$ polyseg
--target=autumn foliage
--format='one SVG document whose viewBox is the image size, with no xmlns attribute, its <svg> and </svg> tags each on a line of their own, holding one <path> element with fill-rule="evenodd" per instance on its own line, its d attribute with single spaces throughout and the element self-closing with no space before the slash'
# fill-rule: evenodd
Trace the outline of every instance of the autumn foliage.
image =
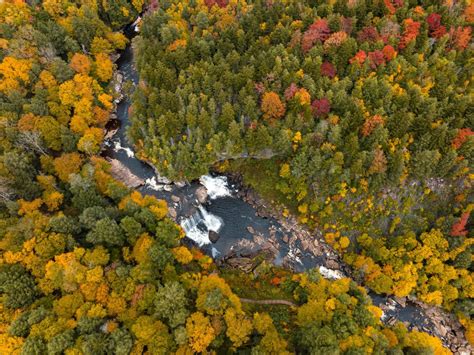
<svg viewBox="0 0 474 355">
<path fill-rule="evenodd" d="M 0 273 L 0 354 L 135 354 L 248 353 L 257 354 L 448 353 L 439 339 L 419 331 L 410 331 L 400 322 L 383 323 L 383 310 L 373 305 L 367 292 L 415 298 L 420 302 L 440 306 L 457 316 L 469 340 L 473 342 L 472 301 L 473 297 L 472 181 L 471 69 L 473 6 L 459 1 L 420 2 L 397 0 L 371 1 L 255 1 L 233 0 L 177 1 L 4 1 L 0 3 Z M 330 244 L 344 269 L 350 269 L 354 279 L 325 280 L 315 267 L 296 274 L 258 258 L 252 259 L 252 272 L 229 267 L 221 268 L 202 250 L 191 247 L 164 200 L 130 188 L 115 178 L 113 164 L 100 156 L 107 124 L 119 100 L 111 89 L 115 66 L 113 59 L 129 42 L 123 29 L 145 11 L 133 42 L 134 62 L 140 78 L 138 85 L 124 83 L 125 109 L 131 100 L 129 135 L 139 155 L 174 181 L 192 181 L 212 169 L 241 174 L 245 182 L 278 207 L 284 217 L 307 226 L 309 238 L 302 245 L 307 251 Z"/>
<path fill-rule="evenodd" d="M 264 115 L 264 118 L 268 120 L 272 120 L 280 118 L 284 115 L 286 110 L 285 105 L 280 99 L 277 93 L 273 92 L 264 92 L 262 99 L 261 108 Z"/>
</svg>

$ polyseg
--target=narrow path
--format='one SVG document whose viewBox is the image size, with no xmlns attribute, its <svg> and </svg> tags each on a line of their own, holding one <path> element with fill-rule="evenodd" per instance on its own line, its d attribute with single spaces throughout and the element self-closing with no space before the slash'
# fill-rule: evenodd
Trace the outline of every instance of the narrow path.
<svg viewBox="0 0 474 355">
<path fill-rule="evenodd" d="M 295 307 L 298 306 L 294 303 L 290 301 L 284 300 L 257 300 L 244 298 L 240 298 L 240 301 L 244 303 L 260 304 L 271 305 L 286 305 L 291 307 Z"/>
</svg>

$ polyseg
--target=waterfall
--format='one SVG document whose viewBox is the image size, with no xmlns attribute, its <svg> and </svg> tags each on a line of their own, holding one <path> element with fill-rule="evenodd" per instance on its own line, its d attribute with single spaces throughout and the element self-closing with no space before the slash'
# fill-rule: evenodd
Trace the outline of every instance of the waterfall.
<svg viewBox="0 0 474 355">
<path fill-rule="evenodd" d="M 122 146 L 120 141 L 119 140 L 115 140 L 113 141 L 114 147 L 114 152 L 123 151 L 127 154 L 128 158 L 134 158 L 135 156 L 133 150 L 127 147 L 124 147 Z"/>
<path fill-rule="evenodd" d="M 164 189 L 163 185 L 159 184 L 158 183 L 156 177 L 152 177 L 147 179 L 146 178 L 145 183 L 146 187 L 156 191 L 161 191 Z"/>
<path fill-rule="evenodd" d="M 320 266 L 319 269 L 320 272 L 323 277 L 329 279 L 338 279 L 346 277 L 341 271 L 329 269 L 324 266 Z"/>
<path fill-rule="evenodd" d="M 210 213 L 201 205 L 200 205 L 197 211 L 190 217 L 181 221 L 180 225 L 184 230 L 187 237 L 194 241 L 200 246 L 207 244 L 211 244 L 211 241 L 209 239 L 208 232 L 211 231 L 219 232 L 223 225 L 223 222 L 221 218 Z"/>
<path fill-rule="evenodd" d="M 220 176 L 214 177 L 210 175 L 204 175 L 200 177 L 200 183 L 207 188 L 208 195 L 211 200 L 222 197 L 231 196 L 231 191 L 228 186 L 227 176 Z"/>
</svg>

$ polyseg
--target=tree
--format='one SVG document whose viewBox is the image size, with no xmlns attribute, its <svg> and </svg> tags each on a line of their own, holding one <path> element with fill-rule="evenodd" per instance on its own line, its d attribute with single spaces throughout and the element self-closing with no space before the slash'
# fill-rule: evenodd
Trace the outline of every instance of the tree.
<svg viewBox="0 0 474 355">
<path fill-rule="evenodd" d="M 321 64 L 320 72 L 321 71 L 322 76 L 326 76 L 332 79 L 333 78 L 336 76 L 336 69 L 333 64 L 327 61 L 326 61 Z"/>
<path fill-rule="evenodd" d="M 81 156 L 77 153 L 65 153 L 59 157 L 54 160 L 54 168 L 59 179 L 67 183 L 71 174 L 75 174 L 79 172 L 82 164 L 82 160 Z"/>
<path fill-rule="evenodd" d="M 36 336 L 32 336 L 28 337 L 23 345 L 21 352 L 21 355 L 43 354 L 46 353 L 46 349 L 47 349 L 44 339 L 40 337 Z"/>
<path fill-rule="evenodd" d="M 431 14 L 427 16 L 426 20 L 428 24 L 430 35 L 435 38 L 441 38 L 447 31 L 446 32 L 446 27 L 441 25 L 441 17 L 439 14 L 435 13 L 431 13 Z"/>
<path fill-rule="evenodd" d="M 99 206 L 94 206 L 84 209 L 79 217 L 80 222 L 85 228 L 89 229 L 93 229 L 98 221 L 102 219 L 109 217 L 106 211 L 103 207 Z"/>
<path fill-rule="evenodd" d="M 465 228 L 469 218 L 470 214 L 470 212 L 464 212 L 461 217 L 457 223 L 453 224 L 450 234 L 452 236 L 457 237 L 466 236 L 468 232 Z"/>
<path fill-rule="evenodd" d="M 469 44 L 471 39 L 471 34 L 472 30 L 471 27 L 463 27 L 459 26 L 455 29 L 451 28 L 450 32 L 451 40 L 453 44 L 453 47 L 459 50 L 465 50 Z"/>
<path fill-rule="evenodd" d="M 130 216 L 125 216 L 120 222 L 120 226 L 123 230 L 130 244 L 133 245 L 138 237 L 144 232 L 144 230 L 141 224 L 134 218 Z"/>
<path fill-rule="evenodd" d="M 88 56 L 80 53 L 75 53 L 71 59 L 69 66 L 75 71 L 80 74 L 89 74 L 89 73 L 91 69 L 91 62 Z"/>
<path fill-rule="evenodd" d="M 168 282 L 156 292 L 154 299 L 155 314 L 162 319 L 166 320 L 168 324 L 171 328 L 175 328 L 181 325 L 184 325 L 189 312 L 186 308 L 187 303 L 186 290 L 179 282 Z"/>
<path fill-rule="evenodd" d="M 235 309 L 229 308 L 224 315 L 225 322 L 227 327 L 226 334 L 233 344 L 233 348 L 237 349 L 248 341 L 253 327 L 252 321 L 246 318 L 244 314 L 239 314 Z"/>
<path fill-rule="evenodd" d="M 0 92 L 6 94 L 10 91 L 14 90 L 18 90 L 24 85 L 29 84 L 30 78 L 29 73 L 31 69 L 31 62 L 26 59 L 17 59 L 13 57 L 6 56 L 0 64 L 0 73 L 1 77 L 0 86 Z"/>
<path fill-rule="evenodd" d="M 264 115 L 262 116 L 267 120 L 272 120 L 280 118 L 285 114 L 286 109 L 284 103 L 282 103 L 279 96 L 274 92 L 267 92 L 263 94 L 261 106 L 262 111 Z"/>
<path fill-rule="evenodd" d="M 420 23 L 410 18 L 408 18 L 403 21 L 404 26 L 404 30 L 403 35 L 399 43 L 399 48 L 401 49 L 406 48 L 408 44 L 416 39 L 419 33 L 419 32 L 421 25 Z"/>
<path fill-rule="evenodd" d="M 186 331 L 188 335 L 189 340 L 189 344 L 193 351 L 198 352 L 204 352 L 215 338 L 215 331 L 211 324 L 210 320 L 203 313 L 199 312 L 195 312 L 187 319 L 186 324 Z"/>
<path fill-rule="evenodd" d="M 63 332 L 56 335 L 49 340 L 47 344 L 47 350 L 48 354 L 57 355 L 61 354 L 68 348 L 74 346 L 74 334 L 73 330 L 67 330 Z"/>
<path fill-rule="evenodd" d="M 300 329 L 299 340 L 299 346 L 301 346 L 301 349 L 305 349 L 310 354 L 335 354 L 339 353 L 339 344 L 336 336 L 331 328 L 327 326 L 321 327 L 320 328 L 316 322 L 303 327 Z"/>
<path fill-rule="evenodd" d="M 127 329 L 120 328 L 115 330 L 111 333 L 109 347 L 110 351 L 118 355 L 127 355 L 131 352 L 133 345 L 134 341 L 131 334 Z"/>
<path fill-rule="evenodd" d="M 151 353 L 166 353 L 171 350 L 171 339 L 166 326 L 161 321 L 152 319 L 152 317 L 143 315 L 137 318 L 131 328 L 133 333 L 137 339 L 138 344 L 142 349 L 146 346 Z"/>
<path fill-rule="evenodd" d="M 280 337 L 273 323 L 272 318 L 268 314 L 264 313 L 254 313 L 254 326 L 257 332 L 263 336 L 260 341 L 260 343 L 252 350 L 256 352 L 269 353 L 289 354 L 290 353 L 286 350 L 287 346 L 287 342 Z"/>
<path fill-rule="evenodd" d="M 125 239 L 122 230 L 116 222 L 108 217 L 106 217 L 97 221 L 97 222 L 91 231 L 87 234 L 86 239 L 89 242 L 95 244 L 104 244 L 108 246 L 123 246 Z"/>
<path fill-rule="evenodd" d="M 99 153 L 104 134 L 102 129 L 94 127 L 85 129 L 84 134 L 79 140 L 77 145 L 77 149 L 90 155 Z"/>
<path fill-rule="evenodd" d="M 225 281 L 225 280 L 215 275 L 211 275 L 206 277 L 201 281 L 198 292 L 198 296 L 196 300 L 196 304 L 198 309 L 212 315 L 217 314 L 222 315 L 229 306 L 239 311 L 241 310 L 241 304 L 239 299 L 232 291 Z"/>
<path fill-rule="evenodd" d="M 331 105 L 329 100 L 327 98 L 323 97 L 324 98 L 313 100 L 312 105 L 311 103 L 312 110 L 314 115 L 319 118 L 324 117 L 329 113 L 331 109 Z"/>
<path fill-rule="evenodd" d="M 103 53 L 100 53 L 96 55 L 95 67 L 95 72 L 100 81 L 104 82 L 108 82 L 112 77 L 113 71 L 113 64 L 112 62 L 107 55 Z"/>
<path fill-rule="evenodd" d="M 0 267 L 0 292 L 6 297 L 5 306 L 11 308 L 18 308 L 30 305 L 36 298 L 39 294 L 34 279 L 22 265 L 18 264 L 7 264 Z"/>
<path fill-rule="evenodd" d="M 304 32 L 302 40 L 302 48 L 304 52 L 308 52 L 312 48 L 316 42 L 323 42 L 329 38 L 331 32 L 328 23 L 326 19 L 319 19 L 314 22 L 308 29 L 308 30 Z"/>
</svg>

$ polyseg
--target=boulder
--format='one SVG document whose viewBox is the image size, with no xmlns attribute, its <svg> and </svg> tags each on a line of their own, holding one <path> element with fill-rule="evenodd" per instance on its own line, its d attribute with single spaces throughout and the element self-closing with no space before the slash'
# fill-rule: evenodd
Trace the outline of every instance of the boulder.
<svg viewBox="0 0 474 355">
<path fill-rule="evenodd" d="M 181 199 L 179 199 L 181 198 L 175 195 L 172 195 L 171 198 L 172 201 L 176 203 L 179 203 Z"/>
<path fill-rule="evenodd" d="M 286 234 L 282 237 L 282 241 L 287 244 L 288 244 L 289 240 L 289 238 Z"/>
<path fill-rule="evenodd" d="M 186 183 L 182 181 L 178 181 L 173 183 L 177 186 L 175 187 L 182 188 L 187 185 L 186 184 Z"/>
<path fill-rule="evenodd" d="M 253 259 L 244 257 L 236 257 L 238 258 L 233 258 L 226 260 L 226 263 L 231 267 L 239 269 L 247 273 L 251 272 L 254 268 L 255 267 Z"/>
<path fill-rule="evenodd" d="M 444 325 L 437 323 L 435 323 L 435 328 L 440 337 L 445 337 L 447 335 L 448 331 L 448 330 Z"/>
<path fill-rule="evenodd" d="M 340 265 L 334 260 L 331 259 L 327 260 L 326 264 L 328 268 L 336 270 L 340 270 Z"/>
<path fill-rule="evenodd" d="M 173 207 L 168 207 L 168 214 L 172 219 L 176 220 L 177 216 L 177 212 L 176 209 L 172 208 Z"/>
<path fill-rule="evenodd" d="M 247 229 L 250 234 L 255 234 L 255 231 L 253 227 L 249 226 L 247 226 Z"/>
<path fill-rule="evenodd" d="M 208 193 L 206 187 L 202 186 L 201 186 L 196 190 L 195 194 L 198 201 L 198 202 L 202 204 L 206 202 L 208 197 Z"/>
<path fill-rule="evenodd" d="M 302 248 L 305 252 L 306 251 L 308 250 L 310 245 L 309 243 L 310 242 L 305 239 L 304 239 L 302 240 L 301 241 Z"/>
<path fill-rule="evenodd" d="M 212 243 L 216 243 L 219 240 L 220 236 L 217 232 L 210 230 L 208 233 L 209 239 Z"/>
<path fill-rule="evenodd" d="M 395 296 L 393 297 L 396 302 L 401 306 L 404 308 L 405 306 L 406 308 L 406 301 L 407 301 L 406 297 L 397 297 Z"/>
</svg>

